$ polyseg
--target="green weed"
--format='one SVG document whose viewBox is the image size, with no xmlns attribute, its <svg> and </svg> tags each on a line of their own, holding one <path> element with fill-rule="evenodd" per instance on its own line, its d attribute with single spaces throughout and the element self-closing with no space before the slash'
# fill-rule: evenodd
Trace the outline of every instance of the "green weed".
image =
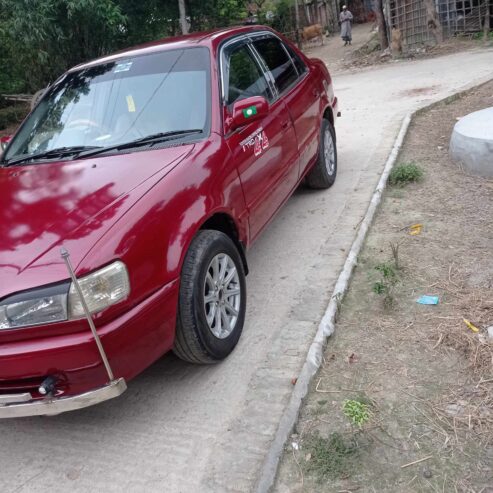
<svg viewBox="0 0 493 493">
<path fill-rule="evenodd" d="M 477 32 L 472 35 L 472 39 L 479 41 L 486 40 L 492 41 L 493 39 L 493 31 L 490 31 L 486 37 L 485 36 L 484 32 Z"/>
<path fill-rule="evenodd" d="M 348 417 L 352 424 L 361 429 L 363 425 L 368 422 L 371 416 L 371 413 L 369 404 L 360 400 L 345 400 L 343 404 L 343 412 L 346 417 Z"/>
<path fill-rule="evenodd" d="M 334 480 L 349 474 L 353 468 L 353 463 L 357 450 L 354 440 L 350 442 L 346 441 L 341 434 L 334 432 L 327 438 L 320 437 L 318 434 L 314 434 L 305 439 L 305 449 L 311 457 L 304 465 L 304 468 L 307 473 L 312 473 L 320 481 Z"/>
<path fill-rule="evenodd" d="M 413 162 L 408 163 L 402 163 L 393 168 L 390 173 L 388 181 L 390 185 L 397 186 L 403 186 L 409 183 L 416 182 L 421 180 L 423 176 L 423 169 Z"/>
<path fill-rule="evenodd" d="M 398 281 L 397 269 L 398 265 L 398 251 L 394 256 L 394 263 L 388 262 L 383 262 L 375 266 L 375 270 L 380 273 L 380 279 L 374 282 L 372 288 L 375 294 L 384 296 L 384 305 L 388 307 L 392 306 L 394 302 L 394 298 L 393 294 L 395 286 Z"/>
</svg>

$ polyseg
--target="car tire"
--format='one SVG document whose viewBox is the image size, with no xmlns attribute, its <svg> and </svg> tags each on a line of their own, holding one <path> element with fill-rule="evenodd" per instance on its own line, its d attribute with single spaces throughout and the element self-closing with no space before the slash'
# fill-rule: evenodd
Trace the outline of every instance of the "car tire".
<svg viewBox="0 0 493 493">
<path fill-rule="evenodd" d="M 240 337 L 244 323 L 246 304 L 246 287 L 244 266 L 238 250 L 232 240 L 222 232 L 211 230 L 202 230 L 194 238 L 185 257 L 181 275 L 175 342 L 173 351 L 180 358 L 190 363 L 207 364 L 216 363 L 227 357 L 234 349 Z"/>
<path fill-rule="evenodd" d="M 337 152 L 335 131 L 332 125 L 325 117 L 322 121 L 320 133 L 320 143 L 317 161 L 312 169 L 306 177 L 306 183 L 309 188 L 318 189 L 326 189 L 331 187 L 335 181 L 337 173 Z"/>
</svg>

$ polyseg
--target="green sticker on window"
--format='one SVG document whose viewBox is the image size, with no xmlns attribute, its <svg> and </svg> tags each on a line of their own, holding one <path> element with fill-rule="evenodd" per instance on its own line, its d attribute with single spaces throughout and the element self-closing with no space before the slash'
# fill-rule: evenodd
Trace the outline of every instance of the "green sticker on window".
<svg viewBox="0 0 493 493">
<path fill-rule="evenodd" d="M 251 106 L 243 110 L 243 114 L 246 119 L 247 119 L 257 114 L 257 110 L 256 106 Z"/>
</svg>

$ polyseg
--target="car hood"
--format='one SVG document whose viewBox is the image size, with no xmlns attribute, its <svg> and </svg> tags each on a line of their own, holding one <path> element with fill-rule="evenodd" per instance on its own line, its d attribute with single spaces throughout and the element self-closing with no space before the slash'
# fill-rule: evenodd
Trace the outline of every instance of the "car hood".
<svg viewBox="0 0 493 493">
<path fill-rule="evenodd" d="M 67 279 L 68 274 L 60 256 L 60 248 L 63 244 L 69 251 L 73 265 L 77 266 L 96 242 L 131 205 L 193 150 L 194 144 L 163 149 L 79 160 L 0 168 L 0 299 L 9 294 Z"/>
</svg>

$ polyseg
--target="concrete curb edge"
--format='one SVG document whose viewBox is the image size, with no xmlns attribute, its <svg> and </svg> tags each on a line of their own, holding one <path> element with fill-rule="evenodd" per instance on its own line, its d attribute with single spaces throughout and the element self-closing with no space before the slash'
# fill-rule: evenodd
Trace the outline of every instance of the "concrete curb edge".
<svg viewBox="0 0 493 493">
<path fill-rule="evenodd" d="M 404 118 L 401 127 L 376 188 L 373 194 L 367 211 L 360 225 L 342 270 L 338 278 L 328 305 L 309 350 L 305 362 L 299 375 L 288 405 L 280 421 L 278 429 L 265 460 L 257 487 L 257 493 L 267 493 L 272 487 L 275 481 L 279 462 L 286 442 L 297 420 L 302 403 L 308 392 L 311 380 L 321 365 L 326 342 L 335 330 L 336 318 L 340 303 L 349 285 L 353 270 L 357 263 L 357 258 L 361 250 L 386 186 L 388 177 L 396 161 L 413 116 L 412 112 Z"/>
<path fill-rule="evenodd" d="M 269 493 L 275 482 L 279 464 L 286 443 L 298 419 L 299 413 L 304 399 L 308 393 L 311 381 L 321 365 L 326 342 L 335 330 L 336 318 L 340 303 L 348 288 L 351 277 L 359 255 L 387 184 L 388 177 L 397 159 L 410 125 L 414 117 L 443 103 L 449 103 L 461 98 L 471 90 L 480 88 L 493 80 L 490 75 L 481 80 L 465 85 L 458 91 L 437 101 L 425 105 L 406 115 L 403 120 L 400 129 L 364 217 L 359 227 L 358 232 L 337 281 L 328 305 L 308 352 L 305 362 L 299 375 L 288 404 L 282 416 L 277 430 L 263 464 L 259 480 L 256 489 L 256 493 Z"/>
</svg>

